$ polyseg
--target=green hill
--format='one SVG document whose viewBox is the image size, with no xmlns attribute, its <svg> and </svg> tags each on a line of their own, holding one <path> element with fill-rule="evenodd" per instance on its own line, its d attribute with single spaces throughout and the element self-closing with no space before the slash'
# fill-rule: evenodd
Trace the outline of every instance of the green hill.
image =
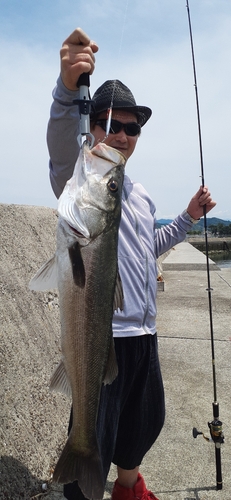
<svg viewBox="0 0 231 500">
<path fill-rule="evenodd" d="M 216 226 L 219 224 L 221 224 L 225 226 L 229 226 L 231 223 L 231 221 L 221 219 L 214 217 L 207 217 L 207 225 L 208 229 L 210 226 Z M 157 220 L 157 227 L 159 228 L 164 225 L 166 225 L 172 222 L 172 219 L 161 219 Z M 195 225 L 194 229 L 198 231 L 203 231 L 204 227 L 204 217 L 202 217 L 199 222 Z"/>
</svg>

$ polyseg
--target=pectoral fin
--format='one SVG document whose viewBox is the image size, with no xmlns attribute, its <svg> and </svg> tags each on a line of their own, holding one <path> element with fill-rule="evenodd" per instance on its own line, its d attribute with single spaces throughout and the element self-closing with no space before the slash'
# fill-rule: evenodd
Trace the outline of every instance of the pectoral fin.
<svg viewBox="0 0 231 500">
<path fill-rule="evenodd" d="M 83 261 L 81 253 L 81 248 L 78 242 L 77 242 L 69 248 L 69 254 L 72 266 L 73 279 L 74 279 L 75 284 L 81 288 L 84 288 L 85 284 L 85 270 Z"/>
<path fill-rule="evenodd" d="M 57 272 L 56 259 L 56 255 L 54 255 L 41 267 L 35 275 L 30 281 L 29 284 L 29 288 L 30 290 L 39 291 L 44 291 L 58 288 L 57 283 Z"/>
</svg>

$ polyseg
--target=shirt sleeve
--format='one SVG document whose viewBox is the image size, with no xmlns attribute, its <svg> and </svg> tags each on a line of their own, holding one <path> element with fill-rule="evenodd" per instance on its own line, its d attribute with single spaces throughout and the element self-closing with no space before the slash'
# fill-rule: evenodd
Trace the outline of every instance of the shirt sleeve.
<svg viewBox="0 0 231 500">
<path fill-rule="evenodd" d="M 155 252 L 157 258 L 162 254 L 166 252 L 170 249 L 175 245 L 181 242 L 185 239 L 187 232 L 192 228 L 193 224 L 185 215 L 185 210 L 181 215 L 177 216 L 170 224 L 166 225 L 159 229 L 156 229 L 154 234 Z"/>
<path fill-rule="evenodd" d="M 79 152 L 79 146 L 77 140 L 79 129 L 79 124 L 80 118 L 78 105 L 73 104 L 73 100 L 79 98 L 79 90 L 73 91 L 67 89 L 64 85 L 60 76 L 53 92 L 53 102 L 51 106 L 50 117 L 48 124 L 47 135 L 47 142 L 50 159 L 49 161 L 50 179 L 51 185 L 55 195 L 58 199 L 61 194 L 68 179 L 72 176 L 74 168 Z"/>
</svg>

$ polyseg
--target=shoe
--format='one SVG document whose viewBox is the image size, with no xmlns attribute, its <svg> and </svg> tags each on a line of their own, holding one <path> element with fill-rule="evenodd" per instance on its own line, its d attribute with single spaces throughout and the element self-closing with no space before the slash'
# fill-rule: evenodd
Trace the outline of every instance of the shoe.
<svg viewBox="0 0 231 500">
<path fill-rule="evenodd" d="M 141 474 L 139 472 L 138 474 L 138 478 L 136 483 L 133 488 L 127 488 L 120 485 L 116 479 L 116 481 L 113 488 L 111 500 L 158 500 L 158 499 L 151 491 L 147 490 L 144 480 Z"/>
</svg>

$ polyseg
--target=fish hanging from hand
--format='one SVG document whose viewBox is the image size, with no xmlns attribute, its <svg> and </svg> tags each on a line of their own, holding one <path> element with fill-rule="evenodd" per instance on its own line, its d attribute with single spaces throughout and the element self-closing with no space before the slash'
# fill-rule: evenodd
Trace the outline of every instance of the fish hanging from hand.
<svg viewBox="0 0 231 500">
<path fill-rule="evenodd" d="M 122 286 L 118 271 L 117 255 L 118 235 L 121 213 L 122 189 L 126 159 L 120 152 L 101 143 L 90 150 L 87 144 L 82 145 L 72 178 L 67 183 L 59 200 L 58 209 L 59 217 L 57 231 L 57 247 L 55 255 L 42 267 L 31 281 L 29 286 L 31 290 L 45 290 L 57 287 L 59 291 L 61 331 L 62 359 L 51 380 L 51 389 L 60 390 L 71 395 L 73 404 L 73 424 L 68 439 L 55 468 L 53 478 L 55 482 L 68 483 L 78 480 L 79 486 L 86 497 L 95 500 L 103 498 L 105 484 L 96 436 L 96 425 L 100 395 L 102 384 L 110 383 L 116 378 L 118 369 L 116 360 L 112 330 L 112 319 L 114 310 L 123 308 L 123 297 Z"/>
</svg>

